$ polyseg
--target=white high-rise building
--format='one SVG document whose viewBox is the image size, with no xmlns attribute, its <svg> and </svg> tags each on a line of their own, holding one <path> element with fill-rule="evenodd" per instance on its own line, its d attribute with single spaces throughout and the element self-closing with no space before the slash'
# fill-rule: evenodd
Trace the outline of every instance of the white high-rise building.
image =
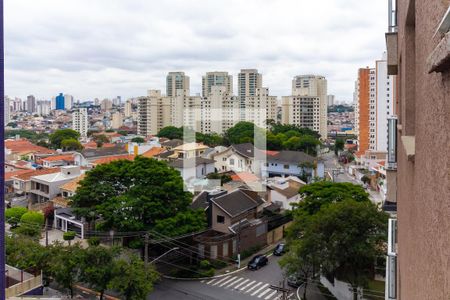
<svg viewBox="0 0 450 300">
<path fill-rule="evenodd" d="M 320 117 L 319 113 L 320 107 L 320 101 L 319 97 L 310 96 L 294 95 L 289 96 L 282 96 L 282 124 L 291 124 L 310 129 L 319 132 L 320 128 Z"/>
<path fill-rule="evenodd" d="M 166 97 L 162 96 L 160 90 L 149 90 L 147 97 L 140 97 L 137 99 L 138 103 L 138 126 L 137 131 L 138 135 L 146 136 L 151 135 L 155 135 L 163 128 L 171 124 L 171 104 L 170 97 Z"/>
<path fill-rule="evenodd" d="M 206 134 L 214 133 L 221 134 L 236 124 L 240 121 L 240 103 L 238 97 L 229 94 L 227 86 L 212 86 L 211 91 L 208 95 L 208 97 L 203 98 L 201 102 L 201 128 L 198 130 Z"/>
<path fill-rule="evenodd" d="M 127 100 L 125 104 L 124 111 L 125 118 L 128 118 L 132 116 L 132 104 L 131 100 Z"/>
<path fill-rule="evenodd" d="M 116 112 L 112 114 L 111 128 L 113 129 L 117 129 L 121 127 L 123 124 L 123 117 L 121 112 Z"/>
<path fill-rule="evenodd" d="M 215 71 L 213 72 L 207 72 L 202 78 L 202 97 L 208 97 L 212 90 L 213 85 L 214 86 L 222 86 L 226 88 L 226 93 L 230 95 L 234 94 L 233 93 L 233 79 L 232 75 L 229 75 L 228 72 L 221 72 Z"/>
<path fill-rule="evenodd" d="M 257 126 L 263 128 L 267 128 L 267 119 L 277 120 L 277 97 L 269 95 L 269 88 L 257 88 L 255 91 L 255 95 L 247 96 L 245 98 L 245 109 L 243 113 L 241 111 L 241 115 L 244 115 L 244 120 L 249 122 L 253 122 Z"/>
<path fill-rule="evenodd" d="M 88 118 L 88 113 L 86 108 L 80 108 L 78 109 L 72 113 L 72 129 L 80 133 L 81 137 L 87 137 L 88 127 L 89 127 Z"/>
<path fill-rule="evenodd" d="M 245 120 L 245 115 L 244 111 L 246 98 L 248 96 L 255 96 L 257 89 L 262 87 L 262 74 L 258 73 L 258 69 L 242 69 L 238 75 L 238 95 L 240 102 L 241 110 L 242 108 L 241 115 L 241 120 Z"/>
<path fill-rule="evenodd" d="M 396 94 L 396 76 L 387 74 L 387 68 L 386 53 L 384 53 L 381 60 L 376 61 L 375 68 L 367 68 L 359 70 L 358 79 L 355 84 L 354 100 L 355 104 L 355 130 L 358 136 L 358 145 L 360 154 L 364 154 L 367 150 L 375 152 L 387 152 L 388 124 L 388 117 L 396 114 L 395 108 Z"/>
<path fill-rule="evenodd" d="M 4 126 L 6 126 L 10 121 L 10 114 L 11 110 L 10 101 L 11 101 L 9 97 L 7 96 L 5 96 L 4 101 Z"/>
<path fill-rule="evenodd" d="M 46 116 L 50 114 L 51 110 L 51 102 L 49 101 L 43 100 L 41 101 L 37 101 L 37 114 L 41 116 Z"/>
<path fill-rule="evenodd" d="M 328 99 L 327 94 L 327 81 L 324 76 L 314 75 L 300 75 L 293 78 L 292 83 L 292 96 L 304 96 L 318 98 L 319 100 L 319 111 L 313 113 L 318 114 L 319 120 L 319 128 L 317 132 L 320 134 L 322 139 L 327 139 L 327 103 Z M 299 109 L 299 107 L 292 106 L 292 109 Z M 289 119 L 287 116 L 285 119 Z"/>
<path fill-rule="evenodd" d="M 328 95 L 327 98 L 327 105 L 330 106 L 336 105 L 335 104 L 335 95 Z"/>
<path fill-rule="evenodd" d="M 74 101 L 74 97 L 72 95 L 66 94 L 64 96 L 64 108 L 67 110 L 69 110 L 73 108 Z"/>
<path fill-rule="evenodd" d="M 184 72 L 169 72 L 166 78 L 166 96 L 169 97 L 175 97 L 177 94 L 177 90 L 189 90 L 190 88 L 190 77 L 186 76 Z"/>
<path fill-rule="evenodd" d="M 27 108 L 27 112 L 32 113 L 36 112 L 36 100 L 34 96 L 33 95 L 29 95 L 28 97 L 27 95 L 27 100 L 26 104 Z"/>
</svg>

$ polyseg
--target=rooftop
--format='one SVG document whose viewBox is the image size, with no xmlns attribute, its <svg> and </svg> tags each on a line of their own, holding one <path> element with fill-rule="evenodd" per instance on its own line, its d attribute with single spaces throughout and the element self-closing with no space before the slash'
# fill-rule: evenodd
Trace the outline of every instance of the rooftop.
<svg viewBox="0 0 450 300">
<path fill-rule="evenodd" d="M 77 189 L 79 185 L 79 181 L 80 181 L 85 178 L 85 174 L 82 174 L 74 179 L 62 185 L 60 188 L 61 189 L 72 192 L 76 192 L 76 188 Z"/>
<path fill-rule="evenodd" d="M 92 164 L 97 165 L 102 164 L 106 164 L 114 161 L 121 160 L 130 160 L 130 161 L 134 160 L 135 156 L 130 154 L 122 154 L 120 155 L 116 155 L 100 158 L 93 161 L 92 160 Z"/>
<path fill-rule="evenodd" d="M 169 162 L 169 165 L 174 168 L 180 168 L 189 167 L 198 166 L 202 164 L 212 164 L 215 162 L 214 160 L 200 157 L 196 157 L 192 158 L 184 159 L 179 159 Z"/>
<path fill-rule="evenodd" d="M 33 152 L 42 153 L 54 153 L 57 151 L 33 144 L 29 140 L 25 139 L 7 139 L 9 140 L 5 140 L 5 148 L 10 150 L 11 152 L 16 153 L 29 153 Z"/>
<path fill-rule="evenodd" d="M 201 143 L 197 143 L 193 142 L 191 143 L 186 143 L 173 148 L 173 150 L 178 151 L 186 151 L 201 150 L 208 149 L 209 147 Z"/>
<path fill-rule="evenodd" d="M 222 196 L 216 198 L 211 200 L 214 203 L 219 207 L 226 213 L 231 217 L 237 216 L 245 212 L 255 208 L 258 206 L 257 202 L 254 200 L 242 190 L 238 189 L 237 190 Z"/>
<path fill-rule="evenodd" d="M 60 172 L 60 168 L 43 168 L 45 169 L 32 170 L 28 170 L 28 172 L 13 176 L 14 179 L 19 179 L 25 181 L 30 180 L 31 177 L 36 176 L 42 175 L 55 173 Z"/>
<path fill-rule="evenodd" d="M 304 162 L 313 162 L 317 159 L 316 158 L 305 153 L 300 151 L 280 151 L 280 152 L 274 155 L 267 157 L 267 160 L 274 161 L 289 163 L 294 163 L 296 164 Z"/>
</svg>

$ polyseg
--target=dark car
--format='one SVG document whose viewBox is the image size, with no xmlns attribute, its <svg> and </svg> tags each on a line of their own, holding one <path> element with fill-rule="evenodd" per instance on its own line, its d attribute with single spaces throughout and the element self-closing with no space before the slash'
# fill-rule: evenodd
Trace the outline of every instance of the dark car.
<svg viewBox="0 0 450 300">
<path fill-rule="evenodd" d="M 252 258 L 252 259 L 248 264 L 248 269 L 252 270 L 256 270 L 263 266 L 267 265 L 268 263 L 268 258 L 264 255 L 257 255 Z"/>
<path fill-rule="evenodd" d="M 275 248 L 273 252 L 273 255 L 278 256 L 279 256 L 283 255 L 286 251 L 286 245 L 282 243 L 280 244 L 278 244 Z"/>
<path fill-rule="evenodd" d="M 298 288 L 300 286 L 304 283 L 304 281 L 299 275 L 295 274 L 291 275 L 287 278 L 287 284 L 290 286 L 294 288 Z"/>
</svg>

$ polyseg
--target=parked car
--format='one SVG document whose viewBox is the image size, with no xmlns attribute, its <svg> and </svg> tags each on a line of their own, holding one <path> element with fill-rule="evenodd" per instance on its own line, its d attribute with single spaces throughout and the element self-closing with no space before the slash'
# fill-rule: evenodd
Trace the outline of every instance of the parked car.
<svg viewBox="0 0 450 300">
<path fill-rule="evenodd" d="M 278 256 L 279 256 L 283 255 L 286 251 L 286 245 L 283 243 L 279 243 L 281 244 L 278 244 L 275 248 L 273 252 L 273 255 Z"/>
<path fill-rule="evenodd" d="M 295 288 L 297 288 L 303 284 L 304 282 L 304 281 L 298 274 L 295 274 L 288 276 L 287 281 L 288 286 Z"/>
<path fill-rule="evenodd" d="M 252 258 L 252 259 L 248 264 L 248 269 L 252 270 L 256 270 L 263 266 L 264 266 L 268 264 L 268 260 L 267 256 L 263 255 L 257 255 Z"/>
</svg>

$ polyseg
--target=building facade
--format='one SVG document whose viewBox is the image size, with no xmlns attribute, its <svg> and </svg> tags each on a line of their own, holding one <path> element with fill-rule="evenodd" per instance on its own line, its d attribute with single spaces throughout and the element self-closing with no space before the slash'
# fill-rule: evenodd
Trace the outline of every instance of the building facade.
<svg viewBox="0 0 450 300">
<path fill-rule="evenodd" d="M 230 94 L 231 96 L 233 93 L 233 80 L 232 75 L 229 75 L 228 72 L 220 72 L 214 71 L 216 72 L 207 72 L 202 78 L 202 97 L 208 97 L 212 90 L 213 85 L 214 86 L 221 86 L 226 88 L 226 93 Z"/>
<path fill-rule="evenodd" d="M 29 95 L 28 97 L 27 95 L 27 103 L 26 101 L 27 107 L 27 112 L 32 113 L 36 112 L 36 100 L 34 96 L 33 95 Z"/>
<path fill-rule="evenodd" d="M 298 75 L 293 78 L 292 83 L 292 95 L 297 96 L 305 96 L 314 97 L 319 99 L 319 109 L 318 113 L 319 119 L 319 127 L 318 132 L 321 136 L 323 140 L 327 138 L 327 106 L 328 102 L 327 85 L 327 81 L 324 76 L 316 75 Z"/>
<path fill-rule="evenodd" d="M 170 98 L 162 96 L 160 90 L 149 90 L 147 97 L 140 97 L 138 100 L 138 124 L 137 133 L 142 136 L 155 135 L 163 128 L 170 125 L 171 119 L 171 105 Z"/>
<path fill-rule="evenodd" d="M 55 109 L 58 110 L 64 110 L 65 108 L 65 99 L 63 94 L 61 92 L 59 95 L 55 97 Z"/>
<path fill-rule="evenodd" d="M 69 110 L 73 108 L 74 101 L 74 97 L 72 95 L 66 94 L 64 96 L 64 108 L 67 110 Z"/>
<path fill-rule="evenodd" d="M 123 124 L 123 116 L 121 112 L 116 112 L 112 114 L 111 128 L 113 129 L 117 129 L 121 127 Z"/>
<path fill-rule="evenodd" d="M 244 112 L 240 114 L 243 115 L 245 121 L 252 122 L 257 126 L 263 128 L 268 128 L 267 120 L 277 120 L 277 97 L 269 95 L 269 88 L 256 88 L 254 95 L 250 95 L 245 97 L 244 108 Z"/>
<path fill-rule="evenodd" d="M 88 118 L 88 113 L 86 108 L 79 108 L 79 109 L 73 112 L 72 115 L 72 129 L 80 133 L 81 137 L 87 137 L 87 133 L 89 125 Z"/>
<path fill-rule="evenodd" d="M 185 90 L 189 90 L 190 88 L 190 77 L 186 76 L 184 72 L 169 72 L 166 78 L 166 96 L 168 97 L 172 97 L 176 96 L 176 91 L 180 89 Z"/>
<path fill-rule="evenodd" d="M 428 299 L 450 299 L 450 234 L 450 201 L 450 155 L 447 150 L 449 145 L 450 107 L 450 0 L 429 0 L 425 1 L 405 0 L 389 1 L 390 18 L 389 31 L 386 35 L 388 74 L 398 76 L 398 101 L 397 118 L 392 124 L 389 137 L 394 139 L 388 148 L 393 150 L 388 167 L 395 173 L 397 218 L 396 222 L 390 222 L 386 289 L 387 299 L 411 300 Z"/>
</svg>

